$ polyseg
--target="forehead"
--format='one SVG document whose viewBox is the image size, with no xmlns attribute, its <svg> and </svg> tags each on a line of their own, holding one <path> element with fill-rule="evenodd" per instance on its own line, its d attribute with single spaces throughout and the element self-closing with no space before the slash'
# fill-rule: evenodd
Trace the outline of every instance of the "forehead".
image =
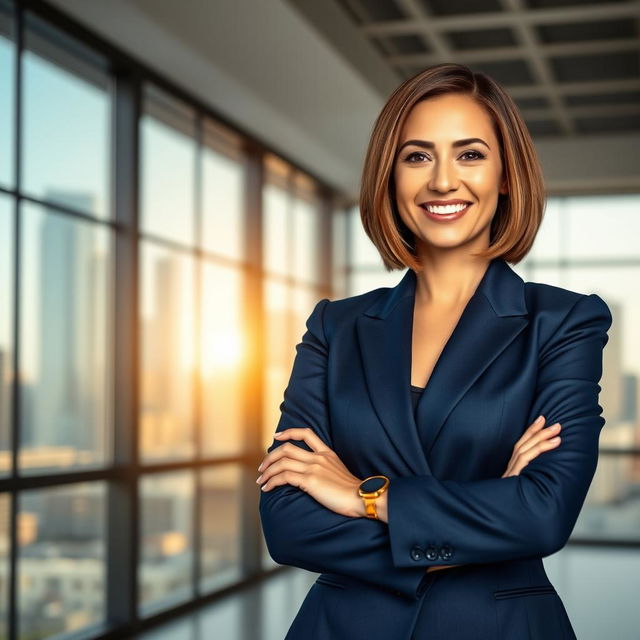
<svg viewBox="0 0 640 640">
<path fill-rule="evenodd" d="M 461 138 L 472 137 L 494 138 L 493 122 L 485 108 L 472 98 L 466 95 L 458 94 L 445 94 L 424 99 L 413 106 L 406 119 L 401 132 L 401 141 L 412 138 L 420 138 L 444 142 Z"/>
</svg>

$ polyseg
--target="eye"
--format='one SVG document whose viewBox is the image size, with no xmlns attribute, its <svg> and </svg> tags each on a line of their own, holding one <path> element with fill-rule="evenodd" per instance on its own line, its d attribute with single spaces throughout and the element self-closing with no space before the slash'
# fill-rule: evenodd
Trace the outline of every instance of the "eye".
<svg viewBox="0 0 640 640">
<path fill-rule="evenodd" d="M 423 158 L 428 157 L 424 154 L 420 152 L 414 152 L 410 154 L 404 160 L 412 164 L 411 159 L 414 157 L 418 156 L 422 156 Z"/>
<path fill-rule="evenodd" d="M 471 150 L 462 154 L 462 156 L 466 156 L 468 154 L 474 154 L 477 156 L 475 157 L 470 159 L 473 160 L 482 159 L 486 156 L 480 152 L 475 150 Z"/>
<path fill-rule="evenodd" d="M 411 164 L 415 164 L 415 163 L 420 161 L 421 158 L 429 158 L 424 153 L 420 152 L 414 152 L 406 156 L 405 161 Z M 473 161 L 476 160 L 484 159 L 485 155 L 480 152 L 476 150 L 470 150 L 463 153 L 460 158 L 463 158 L 471 154 L 472 157 L 466 159 Z M 417 158 L 416 162 L 413 161 L 414 158 Z"/>
</svg>

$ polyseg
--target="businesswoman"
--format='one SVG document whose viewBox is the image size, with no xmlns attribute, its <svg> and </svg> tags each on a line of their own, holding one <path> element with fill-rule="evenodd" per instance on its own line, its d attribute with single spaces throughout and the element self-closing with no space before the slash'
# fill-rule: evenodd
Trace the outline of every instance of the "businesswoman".
<svg viewBox="0 0 640 640">
<path fill-rule="evenodd" d="M 282 404 L 274 441 L 260 465 L 260 516 L 269 552 L 276 562 L 320 573 L 290 627 L 287 640 L 567 640 L 576 638 L 562 601 L 545 573 L 542 558 L 562 549 L 572 531 L 596 469 L 599 433 L 605 422 L 599 400 L 603 350 L 612 319 L 608 306 L 599 296 L 522 280 L 507 263 L 518 263 L 530 250 L 542 219 L 545 198 L 540 166 L 529 134 L 512 100 L 494 80 L 458 64 L 432 66 L 404 82 L 388 99 L 373 128 L 362 176 L 360 210 L 364 228 L 388 270 L 409 268 L 398 285 L 339 300 L 321 299 L 309 315 Z"/>
</svg>

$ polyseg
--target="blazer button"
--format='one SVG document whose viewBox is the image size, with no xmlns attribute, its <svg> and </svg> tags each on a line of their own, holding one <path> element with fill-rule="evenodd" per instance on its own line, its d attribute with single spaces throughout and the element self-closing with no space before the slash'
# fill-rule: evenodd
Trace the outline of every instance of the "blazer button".
<svg viewBox="0 0 640 640">
<path fill-rule="evenodd" d="M 426 552 L 426 556 L 428 560 L 436 560 L 438 557 L 438 551 L 437 547 L 431 544 L 427 548 Z"/>
<path fill-rule="evenodd" d="M 441 547 L 440 552 L 440 558 L 444 560 L 450 560 L 453 554 L 453 550 L 451 546 L 447 544 L 446 544 Z"/>
<path fill-rule="evenodd" d="M 420 547 L 416 546 L 415 546 L 411 548 L 410 555 L 413 560 L 416 561 L 422 560 L 424 556 L 423 551 Z"/>
</svg>

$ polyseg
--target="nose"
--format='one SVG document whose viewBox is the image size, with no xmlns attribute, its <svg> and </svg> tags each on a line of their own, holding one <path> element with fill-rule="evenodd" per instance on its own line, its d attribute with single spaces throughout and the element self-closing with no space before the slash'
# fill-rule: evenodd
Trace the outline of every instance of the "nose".
<svg viewBox="0 0 640 640">
<path fill-rule="evenodd" d="M 458 185 L 458 179 L 455 167 L 453 162 L 450 162 L 445 159 L 440 159 L 435 162 L 434 167 L 429 180 L 428 186 L 431 191 L 445 192 L 457 189 Z"/>
</svg>

